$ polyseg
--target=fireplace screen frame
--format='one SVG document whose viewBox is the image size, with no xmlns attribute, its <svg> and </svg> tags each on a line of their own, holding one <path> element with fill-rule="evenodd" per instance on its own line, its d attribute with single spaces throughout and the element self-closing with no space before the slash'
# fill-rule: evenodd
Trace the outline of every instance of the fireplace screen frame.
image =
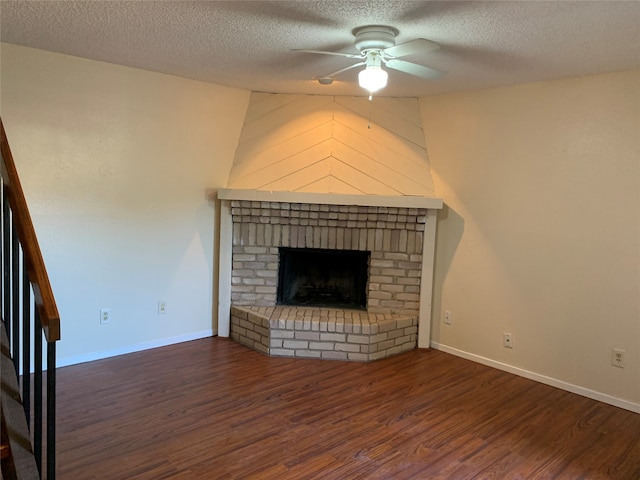
<svg viewBox="0 0 640 480">
<path fill-rule="evenodd" d="M 349 250 L 279 247 L 278 281 L 276 305 L 341 308 L 367 310 L 367 298 L 371 252 L 366 250 Z"/>
</svg>

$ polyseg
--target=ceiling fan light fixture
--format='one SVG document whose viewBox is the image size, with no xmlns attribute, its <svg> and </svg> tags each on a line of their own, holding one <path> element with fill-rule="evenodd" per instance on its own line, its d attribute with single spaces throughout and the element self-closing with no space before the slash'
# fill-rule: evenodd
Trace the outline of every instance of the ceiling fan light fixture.
<svg viewBox="0 0 640 480">
<path fill-rule="evenodd" d="M 368 90 L 371 94 L 383 88 L 387 85 L 388 73 L 379 66 L 367 66 L 364 70 L 360 71 L 358 77 L 360 87 Z"/>
<path fill-rule="evenodd" d="M 369 92 L 370 96 L 387 85 L 388 75 L 386 69 L 396 70 L 427 80 L 439 79 L 442 73 L 432 68 L 400 59 L 400 57 L 430 52 L 438 49 L 439 45 L 434 42 L 423 38 L 419 38 L 397 45 L 395 40 L 399 32 L 395 27 L 381 25 L 368 25 L 355 28 L 352 32 L 355 37 L 355 45 L 360 54 L 316 50 L 296 49 L 294 51 L 343 57 L 353 59 L 357 61 L 328 75 L 321 77 L 314 77 L 321 85 L 329 85 L 333 77 L 355 68 L 365 66 L 364 70 L 359 72 L 359 86 Z"/>
<path fill-rule="evenodd" d="M 382 69 L 382 60 L 379 51 L 376 50 L 366 51 L 366 68 L 358 73 L 359 85 L 371 93 L 373 93 L 383 88 L 387 85 L 388 73 Z"/>
</svg>

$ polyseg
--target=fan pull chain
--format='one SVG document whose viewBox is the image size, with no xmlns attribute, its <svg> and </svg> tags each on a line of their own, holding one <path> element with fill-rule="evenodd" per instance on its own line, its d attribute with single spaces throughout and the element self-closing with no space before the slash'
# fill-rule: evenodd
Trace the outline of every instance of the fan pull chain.
<svg viewBox="0 0 640 480">
<path fill-rule="evenodd" d="M 371 129 L 371 123 L 372 107 L 373 95 L 371 94 L 370 93 L 369 98 L 370 106 L 368 118 L 368 129 Z"/>
</svg>

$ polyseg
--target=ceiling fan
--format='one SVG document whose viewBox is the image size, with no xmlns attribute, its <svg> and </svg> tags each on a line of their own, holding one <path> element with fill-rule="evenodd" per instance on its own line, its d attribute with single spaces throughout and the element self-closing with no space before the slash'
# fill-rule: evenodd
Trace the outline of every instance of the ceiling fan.
<svg viewBox="0 0 640 480">
<path fill-rule="evenodd" d="M 369 91 L 370 95 L 386 86 L 388 77 L 388 73 L 382 68 L 383 66 L 426 79 L 437 79 L 443 74 L 432 68 L 403 60 L 399 58 L 409 55 L 434 51 L 438 49 L 439 45 L 432 41 L 420 38 L 402 44 L 396 45 L 395 38 L 399 33 L 398 29 L 390 26 L 374 25 L 369 25 L 355 28 L 352 32 L 355 37 L 355 46 L 361 53 L 355 54 L 303 49 L 294 49 L 293 51 L 318 54 L 332 55 L 361 60 L 356 63 L 327 75 L 316 77 L 320 84 L 327 85 L 333 83 L 333 77 L 346 71 L 361 66 L 366 66 L 359 73 L 359 85 Z"/>
</svg>

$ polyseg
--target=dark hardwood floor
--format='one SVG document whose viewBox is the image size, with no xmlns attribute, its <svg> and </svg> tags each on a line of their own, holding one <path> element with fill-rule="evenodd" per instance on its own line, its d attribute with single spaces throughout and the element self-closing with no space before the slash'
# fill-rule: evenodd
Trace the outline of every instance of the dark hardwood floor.
<svg viewBox="0 0 640 480">
<path fill-rule="evenodd" d="M 640 480 L 640 415 L 436 351 L 413 351 L 368 364 L 300 359 L 269 358 L 225 339 L 211 338 L 59 369 L 58 374 L 58 478 L 65 480 L 118 479 L 570 479 Z"/>
</svg>

